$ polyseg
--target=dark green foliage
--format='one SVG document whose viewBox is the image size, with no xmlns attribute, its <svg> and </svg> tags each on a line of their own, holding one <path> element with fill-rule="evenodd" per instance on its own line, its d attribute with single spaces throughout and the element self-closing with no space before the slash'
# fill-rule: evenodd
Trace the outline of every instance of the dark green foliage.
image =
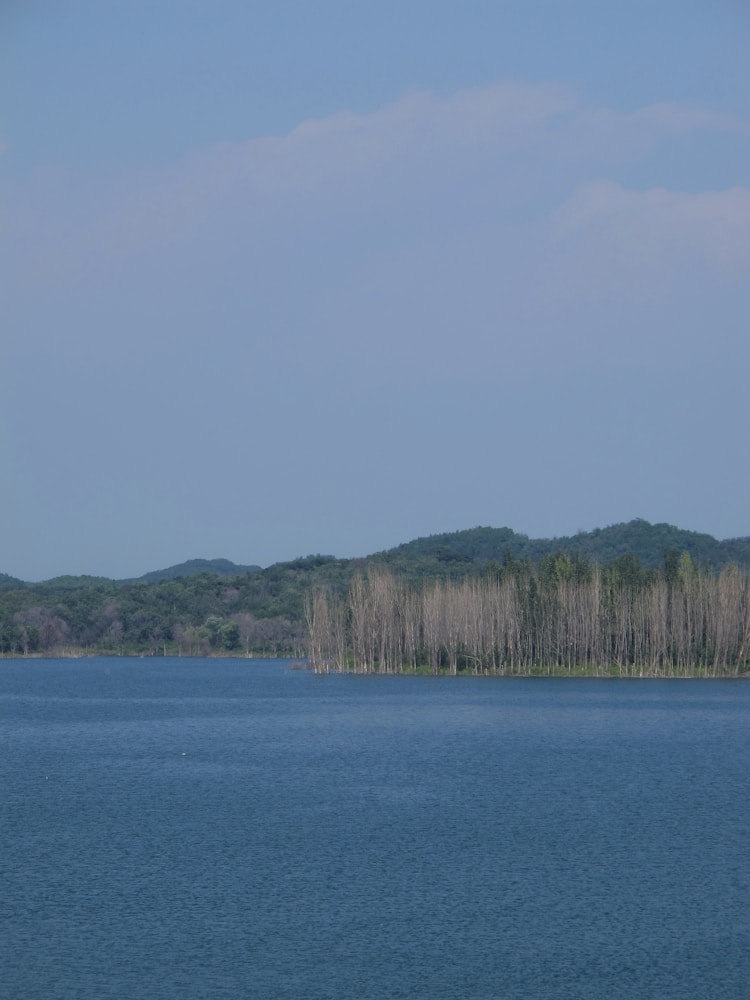
<svg viewBox="0 0 750 1000">
<path fill-rule="evenodd" d="M 303 603 L 314 569 L 302 572 L 279 565 L 266 571 L 246 573 L 230 577 L 204 574 L 166 579 L 159 583 L 99 581 L 95 585 L 88 580 L 79 588 L 72 587 L 67 577 L 61 587 L 57 581 L 0 591 L 0 653 L 10 655 L 37 652 L 63 653 L 69 650 L 114 653 L 139 653 L 158 654 L 179 652 L 200 655 L 212 652 L 254 652 L 278 655 L 301 655 L 304 647 Z M 243 639 L 238 618 L 244 616 L 254 621 Z M 328 577 L 335 577 L 328 566 Z"/>
<path fill-rule="evenodd" d="M 419 539 L 366 558 L 345 560 L 326 555 L 311 555 L 266 568 L 240 567 L 226 560 L 194 560 L 129 581 L 114 581 L 103 578 L 63 576 L 34 585 L 0 575 L 0 654 L 52 653 L 75 649 L 113 653 L 210 653 L 253 652 L 278 655 L 301 655 L 306 645 L 305 599 L 314 589 L 343 600 L 356 573 L 383 568 L 405 583 L 420 585 L 428 581 L 513 580 L 524 611 L 524 627 L 532 631 L 538 618 L 553 615 L 552 596 L 562 584 L 582 584 L 590 581 L 595 565 L 604 566 L 602 581 L 614 601 L 620 587 L 635 589 L 649 586 L 660 572 L 671 589 L 690 580 L 694 571 L 708 569 L 715 573 L 731 562 L 750 568 L 750 538 L 719 542 L 709 536 L 639 521 L 554 540 L 532 540 L 509 529 L 480 528 Z"/>
<path fill-rule="evenodd" d="M 240 644 L 240 628 L 236 621 L 229 621 L 220 625 L 218 632 L 218 637 L 221 648 L 228 650 L 232 650 L 238 648 Z"/>
<path fill-rule="evenodd" d="M 695 563 L 718 570 L 731 563 L 750 567 L 750 538 L 718 541 L 709 535 L 683 530 L 667 524 L 652 525 L 641 518 L 629 522 L 566 537 L 551 539 L 531 539 L 508 528 L 479 527 L 468 530 L 421 538 L 370 557 L 371 561 L 385 564 L 392 568 L 423 566 L 438 569 L 448 553 L 463 557 L 474 565 L 485 566 L 491 563 L 525 560 L 536 564 L 546 557 L 562 552 L 578 556 L 592 563 L 604 564 L 622 555 L 633 555 L 645 568 L 663 568 L 666 551 L 688 552 Z"/>
<path fill-rule="evenodd" d="M 649 573 L 634 554 L 628 553 L 617 556 L 605 565 L 604 580 L 605 584 L 612 587 L 622 585 L 633 588 L 643 585 L 649 580 Z"/>
<path fill-rule="evenodd" d="M 110 585 L 112 581 L 104 577 L 63 575 L 40 583 L 26 586 L 32 586 L 36 589 L 42 589 L 49 592 L 63 592 L 76 591 Z"/>
<path fill-rule="evenodd" d="M 238 565 L 226 559 L 193 559 L 166 569 L 150 572 L 138 578 L 138 582 L 151 583 L 157 583 L 162 581 L 201 574 L 208 574 L 222 576 L 232 576 L 242 573 L 261 572 L 261 566 L 244 566 Z"/>
</svg>

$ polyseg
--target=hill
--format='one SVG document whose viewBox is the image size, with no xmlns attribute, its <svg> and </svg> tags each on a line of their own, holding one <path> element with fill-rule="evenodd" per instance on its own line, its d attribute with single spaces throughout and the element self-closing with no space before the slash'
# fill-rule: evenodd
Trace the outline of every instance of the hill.
<svg viewBox="0 0 750 1000">
<path fill-rule="evenodd" d="M 561 538 L 533 539 L 507 528 L 482 527 L 421 538 L 364 558 L 346 560 L 318 554 L 266 567 L 236 565 L 227 559 L 194 559 L 132 580 L 63 576 L 34 585 L 0 575 L 0 655 L 87 650 L 104 653 L 177 653 L 203 655 L 212 652 L 256 653 L 302 656 L 306 645 L 305 599 L 315 589 L 324 588 L 329 594 L 343 599 L 356 572 L 381 565 L 416 586 L 431 578 L 452 581 L 529 566 L 542 566 L 560 552 L 576 558 L 580 567 L 597 562 L 631 578 L 675 567 L 685 553 L 695 566 L 716 573 L 731 562 L 750 571 L 750 537 L 719 541 L 708 535 L 638 520 Z"/>
<path fill-rule="evenodd" d="M 570 536 L 547 539 L 533 539 L 507 528 L 476 527 L 472 529 L 423 537 L 369 557 L 374 561 L 411 574 L 415 567 L 442 575 L 454 575 L 457 569 L 482 568 L 493 562 L 501 563 L 509 559 L 534 563 L 558 552 L 575 553 L 591 562 L 605 563 L 624 555 L 634 555 L 645 568 L 662 568 L 666 552 L 688 553 L 695 563 L 718 570 L 731 562 L 750 568 L 750 537 L 720 541 L 709 535 L 681 529 L 665 523 L 653 525 L 641 518 L 628 522 Z"/>
<path fill-rule="evenodd" d="M 263 568 L 254 564 L 250 566 L 238 565 L 227 559 L 219 558 L 210 560 L 202 559 L 194 559 L 160 570 L 149 572 L 135 579 L 140 582 L 149 583 L 158 583 L 166 580 L 182 578 L 205 573 L 225 577 L 246 573 L 260 572 Z M 131 580 L 124 582 L 135 582 Z"/>
</svg>

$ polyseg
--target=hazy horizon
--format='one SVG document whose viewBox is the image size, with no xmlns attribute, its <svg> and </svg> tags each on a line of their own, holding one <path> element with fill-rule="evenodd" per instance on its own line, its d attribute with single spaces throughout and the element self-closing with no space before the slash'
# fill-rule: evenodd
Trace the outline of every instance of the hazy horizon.
<svg viewBox="0 0 750 1000">
<path fill-rule="evenodd" d="M 403 539 L 382 549 L 345 554 L 330 552 L 300 552 L 291 557 L 262 564 L 253 561 L 240 562 L 227 555 L 191 555 L 169 565 L 152 566 L 139 572 L 126 577 L 121 577 L 104 574 L 81 574 L 61 573 L 54 576 L 99 576 L 103 579 L 119 580 L 128 579 L 137 579 L 155 572 L 160 572 L 188 563 L 198 561 L 209 562 L 226 561 L 238 566 L 258 566 L 262 569 L 284 562 L 318 556 L 332 557 L 336 559 L 349 559 L 366 558 L 379 552 L 391 550 L 401 545 L 427 537 L 437 537 L 447 534 L 454 534 L 469 530 L 502 530 L 511 529 L 517 536 L 527 538 L 531 541 L 555 541 L 603 530 L 621 524 L 644 519 L 634 518 L 627 522 L 595 526 L 590 529 L 580 529 L 567 535 L 531 536 L 524 532 L 517 531 L 508 525 L 477 525 L 470 529 L 451 529 L 447 531 L 432 532 L 427 535 L 418 535 L 413 538 Z M 690 528 L 663 522 L 674 528 L 691 533 L 708 534 L 704 532 L 697 532 Z M 733 536 L 723 539 L 712 536 L 719 542 L 740 540 L 750 536 Z M 40 583 L 55 577 L 47 577 L 30 580 L 16 577 L 26 583 Z M 6 572 L 0 566 L 0 574 L 15 576 Z"/>
</svg>

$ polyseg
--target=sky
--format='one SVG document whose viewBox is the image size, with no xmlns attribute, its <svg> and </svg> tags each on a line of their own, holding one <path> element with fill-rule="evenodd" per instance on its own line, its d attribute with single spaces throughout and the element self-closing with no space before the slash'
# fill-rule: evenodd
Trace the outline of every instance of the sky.
<svg viewBox="0 0 750 1000">
<path fill-rule="evenodd" d="M 196 557 L 264 565 L 312 553 L 362 556 L 425 535 L 489 524 L 548 539 L 640 517 L 726 538 L 750 535 L 750 7 L 742 0 L 367 0 L 1 0 L 0 31 L 0 571 L 31 581 L 70 573 L 126 578 Z"/>
</svg>

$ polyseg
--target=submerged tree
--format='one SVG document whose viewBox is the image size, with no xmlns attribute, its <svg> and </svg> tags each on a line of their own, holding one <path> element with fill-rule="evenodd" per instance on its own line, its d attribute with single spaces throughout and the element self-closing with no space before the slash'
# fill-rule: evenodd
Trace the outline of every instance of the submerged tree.
<svg viewBox="0 0 750 1000">
<path fill-rule="evenodd" d="M 711 675 L 736 674 L 750 668 L 750 590 L 747 573 L 734 566 L 725 567 L 718 576 L 698 567 L 688 556 L 668 560 L 664 571 L 644 570 L 635 558 L 620 557 L 605 567 L 591 566 L 580 559 L 557 555 L 535 567 L 512 561 L 481 578 L 447 579 L 411 584 L 381 567 L 354 576 L 345 599 L 317 589 L 307 597 L 306 614 L 310 658 L 315 669 L 393 672 L 423 668 L 432 672 L 521 674 L 530 673 L 614 672 L 622 676 Z"/>
</svg>

